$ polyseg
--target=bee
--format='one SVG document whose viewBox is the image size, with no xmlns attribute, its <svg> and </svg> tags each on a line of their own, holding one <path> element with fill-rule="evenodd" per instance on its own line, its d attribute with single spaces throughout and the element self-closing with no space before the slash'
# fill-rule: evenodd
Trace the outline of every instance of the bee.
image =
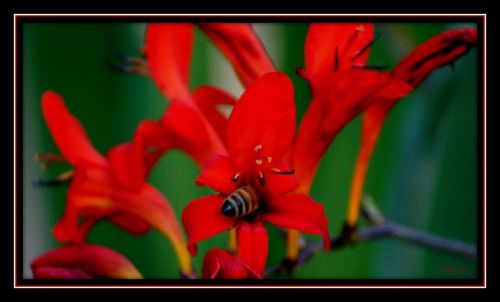
<svg viewBox="0 0 500 302">
<path fill-rule="evenodd" d="M 246 185 L 239 188 L 232 193 L 224 200 L 222 204 L 221 211 L 223 215 L 232 218 L 239 218 L 250 214 L 256 211 L 259 207 L 259 197 L 257 192 L 251 185 Z"/>
</svg>

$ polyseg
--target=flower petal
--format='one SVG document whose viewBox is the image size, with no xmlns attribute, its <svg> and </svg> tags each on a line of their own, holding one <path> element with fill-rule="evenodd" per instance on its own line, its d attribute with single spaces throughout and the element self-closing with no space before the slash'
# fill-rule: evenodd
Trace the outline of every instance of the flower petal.
<svg viewBox="0 0 500 302">
<path fill-rule="evenodd" d="M 457 59 L 468 52 L 477 42 L 477 32 L 473 29 L 455 29 L 443 33 L 432 38 L 418 47 L 402 60 L 394 70 L 394 76 L 398 77 L 414 87 L 416 87 L 433 71 L 438 68 L 454 62 Z M 386 118 L 392 108 L 402 97 L 398 95 L 393 95 L 389 90 L 378 92 L 376 98 L 383 100 L 368 108 L 364 116 L 362 122 L 362 140 L 352 181 L 347 222 L 352 225 L 356 224 L 358 219 L 362 193 L 368 167 L 380 133 Z"/>
<path fill-rule="evenodd" d="M 139 188 L 143 183 L 146 177 L 152 168 L 154 164 L 172 144 L 171 140 L 166 130 L 161 122 L 147 120 L 143 120 L 139 125 L 134 135 L 132 142 L 119 145 L 111 149 L 108 153 L 108 159 L 115 179 L 124 186 L 130 188 Z"/>
<path fill-rule="evenodd" d="M 241 82 L 246 86 L 248 86 L 259 77 L 266 73 L 275 71 L 273 64 L 256 34 L 253 30 L 250 24 L 244 23 L 229 23 L 225 24 L 219 23 L 203 23 L 198 25 L 220 49 L 229 60 L 233 66 Z"/>
<path fill-rule="evenodd" d="M 351 69 L 354 65 L 361 66 L 365 64 L 368 59 L 369 53 L 369 47 L 373 40 L 374 29 L 372 24 L 350 24 L 346 23 L 334 24 L 310 24 L 305 45 L 305 61 L 307 70 L 315 74 L 327 71 L 341 70 Z"/>
<path fill-rule="evenodd" d="M 393 78 L 391 74 L 365 70 L 350 70 L 342 72 L 331 72 L 317 77 L 303 70 L 303 74 L 310 82 L 313 94 L 313 99 L 307 110 L 300 126 L 294 146 L 293 162 L 300 185 L 298 192 L 303 194 L 308 192 L 317 168 L 324 153 L 341 129 L 362 112 L 379 100 L 378 95 L 403 97 L 411 91 L 411 86 L 400 80 Z"/>
<path fill-rule="evenodd" d="M 209 159 L 217 154 L 226 155 L 227 151 L 221 139 L 208 122 L 200 111 L 196 106 L 180 102 L 172 102 L 165 112 L 161 120 L 171 140 L 173 147 L 179 148 L 189 154 L 200 166 L 204 166 Z"/>
<path fill-rule="evenodd" d="M 35 279 L 92 279 L 92 276 L 79 269 L 68 268 L 52 267 L 41 267 L 39 268 L 33 269 L 33 275 Z"/>
<path fill-rule="evenodd" d="M 394 75 L 399 78 L 414 86 L 414 87 L 421 83 L 431 72 L 440 67 L 451 63 L 461 56 L 467 53 L 470 49 L 476 45 L 477 41 L 477 31 L 474 29 L 453 29 L 436 36 L 417 47 L 397 65 L 394 71 Z"/>
<path fill-rule="evenodd" d="M 81 124 L 68 110 L 61 96 L 55 92 L 51 91 L 46 91 L 42 97 L 42 108 L 45 120 L 56 144 L 64 156 L 71 164 L 75 165 L 79 159 L 83 159 L 99 163 L 105 163 L 104 157 L 98 152 L 94 148 L 91 144 Z"/>
<path fill-rule="evenodd" d="M 237 253 L 241 260 L 246 263 L 258 273 L 262 276 L 264 274 L 266 265 L 268 250 L 268 236 L 267 231 L 262 221 L 249 222 L 244 221 L 239 224 L 237 231 L 238 248 Z"/>
<path fill-rule="evenodd" d="M 238 172 L 229 158 L 225 156 L 217 155 L 208 161 L 200 173 L 196 181 L 197 185 L 207 186 L 217 191 L 228 195 L 237 189 L 236 185 L 232 180 L 233 176 Z"/>
<path fill-rule="evenodd" d="M 197 253 L 196 243 L 207 239 L 232 227 L 235 223 L 235 221 L 226 217 L 221 214 L 221 207 L 223 198 L 219 196 L 211 195 L 196 199 L 189 203 L 184 209 L 182 215 L 182 221 L 188 236 L 188 250 L 194 257 Z"/>
<path fill-rule="evenodd" d="M 261 146 L 259 157 L 271 157 L 275 161 L 279 161 L 290 147 L 292 142 L 295 130 L 295 107 L 292 82 L 284 73 L 275 72 L 266 74 L 253 83 L 245 92 L 235 106 L 228 122 L 227 129 L 227 147 L 233 161 L 240 169 L 245 170 L 250 166 L 254 166 L 257 154 L 256 147 Z"/>
<path fill-rule="evenodd" d="M 122 214 L 118 214 L 111 217 L 110 216 L 110 220 L 115 224 L 126 231 L 135 235 L 143 235 L 148 232 L 150 228 L 150 224 L 138 217 L 133 215 Z"/>
<path fill-rule="evenodd" d="M 266 184 L 265 186 L 269 191 L 272 196 L 279 195 L 290 192 L 296 188 L 299 184 L 297 177 L 293 174 L 276 174 L 271 172 L 265 174 L 265 180 Z M 274 167 L 282 171 L 287 171 L 289 172 L 293 170 L 287 165 L 283 163 L 278 164 Z"/>
<path fill-rule="evenodd" d="M 190 23 L 176 24 L 172 23 L 158 24 L 148 24 L 146 35 L 144 52 L 147 58 L 151 74 L 159 89 L 171 100 L 189 100 L 189 80 L 190 62 L 193 44 L 193 27 Z"/>
<path fill-rule="evenodd" d="M 78 244 L 55 249 L 37 258 L 31 265 L 35 278 L 68 278 L 72 279 L 77 278 L 87 278 L 91 276 L 100 276 L 123 279 L 142 279 L 143 277 L 129 260 L 117 252 L 102 246 L 87 244 Z"/>
<path fill-rule="evenodd" d="M 222 249 L 215 248 L 206 253 L 203 263 L 202 277 L 208 279 L 244 279 L 248 278 L 255 279 L 261 279 L 261 276 L 250 267 L 235 256 Z"/>
<path fill-rule="evenodd" d="M 221 108 L 218 108 L 218 106 L 223 105 L 234 106 L 236 99 L 230 95 L 223 91 L 217 88 L 209 86 L 201 86 L 196 89 L 192 94 L 192 98 L 203 114 L 213 127 L 223 141 L 225 141 L 225 134 L 227 121 L 227 117 L 221 112 Z"/>
<path fill-rule="evenodd" d="M 325 249 L 329 250 L 330 242 L 328 228 L 328 221 L 324 213 L 324 207 L 307 195 L 286 195 L 280 196 L 268 203 L 268 209 L 264 214 L 262 218 L 265 221 L 280 227 L 290 228 L 301 231 L 305 233 L 322 235 Z"/>
<path fill-rule="evenodd" d="M 135 232 L 145 227 L 141 222 L 146 222 L 157 229 L 171 241 L 179 259 L 181 271 L 186 274 L 191 274 L 190 257 L 186 249 L 183 234 L 177 220 L 175 213 L 163 195 L 153 187 L 144 182 L 139 190 L 129 190 L 116 184 L 109 171 L 96 165 L 79 163 L 74 179 L 68 191 L 68 200 L 63 217 L 55 228 L 55 234 L 59 240 L 66 242 L 81 242 L 88 230 L 87 224 L 103 219 L 120 217 L 120 226 L 125 226 L 126 230 Z M 126 216 L 132 219 L 126 223 L 122 221 Z M 79 218 L 85 218 L 84 222 L 79 225 Z"/>
</svg>

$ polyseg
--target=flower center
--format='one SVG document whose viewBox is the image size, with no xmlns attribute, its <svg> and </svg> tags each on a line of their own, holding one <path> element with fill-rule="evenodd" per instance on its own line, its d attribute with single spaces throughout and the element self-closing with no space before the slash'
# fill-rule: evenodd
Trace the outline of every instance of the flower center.
<svg viewBox="0 0 500 302">
<path fill-rule="evenodd" d="M 255 162 L 256 166 L 248 171 L 244 171 L 238 172 L 232 176 L 232 182 L 238 184 L 238 188 L 228 196 L 223 202 L 221 209 L 222 214 L 228 217 L 237 218 L 247 216 L 254 213 L 260 208 L 262 208 L 261 201 L 264 195 L 265 177 L 265 173 L 282 174 L 294 174 L 294 170 L 288 171 L 284 171 L 272 166 L 272 156 L 262 156 L 263 145 L 259 144 L 255 146 L 254 150 L 256 154 Z"/>
</svg>

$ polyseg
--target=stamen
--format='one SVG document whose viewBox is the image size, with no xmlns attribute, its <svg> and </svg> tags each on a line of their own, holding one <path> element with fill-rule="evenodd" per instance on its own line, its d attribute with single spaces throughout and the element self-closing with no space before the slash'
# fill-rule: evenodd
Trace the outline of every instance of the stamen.
<svg viewBox="0 0 500 302">
<path fill-rule="evenodd" d="M 265 180 L 264 175 L 262 172 L 259 172 L 259 183 L 263 186 L 265 184 Z"/>
<path fill-rule="evenodd" d="M 362 55 L 368 50 L 370 49 L 370 48 L 373 44 L 380 36 L 380 34 L 378 33 L 376 33 L 374 38 L 362 48 L 360 50 L 355 56 L 353 56 L 351 60 L 354 61 Z"/>
<path fill-rule="evenodd" d="M 142 74 L 150 77 L 150 71 L 149 66 L 146 60 L 142 58 L 137 58 L 129 57 L 121 51 L 117 51 L 114 59 L 107 60 L 106 62 L 109 68 L 115 71 L 127 73 L 131 73 Z"/>
<path fill-rule="evenodd" d="M 238 183 L 237 182 L 240 176 L 240 172 L 236 173 L 232 178 L 232 182 L 234 183 Z"/>
<path fill-rule="evenodd" d="M 262 159 L 256 159 L 255 162 L 257 165 L 262 165 L 263 162 Z"/>
<path fill-rule="evenodd" d="M 41 186 L 52 186 L 61 185 L 70 182 L 74 174 L 74 170 L 70 170 L 60 174 L 57 178 L 50 180 L 39 180 L 34 184 Z"/>
<path fill-rule="evenodd" d="M 366 69 L 379 70 L 383 70 L 388 68 L 390 66 L 386 65 L 373 65 L 365 64 L 367 65 L 357 64 L 352 64 L 353 68 Z"/>
<path fill-rule="evenodd" d="M 273 174 L 288 175 L 294 174 L 295 172 L 295 170 L 293 169 L 289 171 L 284 171 L 276 168 L 272 168 L 271 170 Z"/>
<path fill-rule="evenodd" d="M 62 155 L 60 155 L 52 153 L 39 153 L 35 155 L 36 161 L 37 159 L 40 163 L 43 170 L 47 170 L 49 166 L 50 166 L 57 163 L 63 163 L 67 161 Z"/>
<path fill-rule="evenodd" d="M 363 25 L 359 25 L 346 42 L 343 48 L 342 53 L 347 53 L 352 44 L 358 37 L 364 29 L 364 27 Z"/>
<path fill-rule="evenodd" d="M 258 145 L 256 145 L 255 149 L 254 147 L 255 152 L 259 153 L 262 149 L 262 145 L 260 144 Z"/>
<path fill-rule="evenodd" d="M 267 157 L 267 162 L 270 163 L 272 162 L 272 157 Z"/>
</svg>

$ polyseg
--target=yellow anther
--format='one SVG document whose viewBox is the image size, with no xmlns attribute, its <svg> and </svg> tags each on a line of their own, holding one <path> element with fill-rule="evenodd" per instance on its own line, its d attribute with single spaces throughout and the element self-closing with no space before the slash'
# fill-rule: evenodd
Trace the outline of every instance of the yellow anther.
<svg viewBox="0 0 500 302">
<path fill-rule="evenodd" d="M 262 159 L 256 159 L 255 162 L 257 165 L 262 165 L 263 162 Z"/>
<path fill-rule="evenodd" d="M 270 163 L 272 162 L 272 157 L 267 157 L 267 162 Z"/>
<path fill-rule="evenodd" d="M 254 148 L 255 152 L 259 152 L 262 148 L 262 145 L 260 144 L 258 145 Z"/>
</svg>

